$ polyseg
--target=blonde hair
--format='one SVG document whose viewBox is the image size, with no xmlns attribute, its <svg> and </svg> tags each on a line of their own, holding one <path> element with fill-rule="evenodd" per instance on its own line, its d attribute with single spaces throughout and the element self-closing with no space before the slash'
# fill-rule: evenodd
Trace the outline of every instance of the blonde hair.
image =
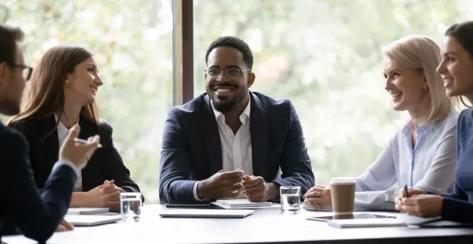
<svg viewBox="0 0 473 244">
<path fill-rule="evenodd" d="M 429 100 L 430 112 L 425 120 L 434 122 L 441 120 L 446 117 L 452 108 L 451 100 L 446 95 L 442 80 L 436 69 L 439 64 L 441 59 L 440 48 L 430 37 L 414 35 L 402 38 L 391 43 L 384 51 L 384 55 L 393 61 L 406 68 L 421 69 L 425 78 Z"/>
</svg>

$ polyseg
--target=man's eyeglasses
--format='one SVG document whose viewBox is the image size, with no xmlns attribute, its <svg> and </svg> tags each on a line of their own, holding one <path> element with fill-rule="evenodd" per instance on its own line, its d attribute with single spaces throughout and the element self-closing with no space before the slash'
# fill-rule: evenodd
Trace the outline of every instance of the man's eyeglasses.
<svg viewBox="0 0 473 244">
<path fill-rule="evenodd" d="M 12 66 L 16 68 L 22 69 L 22 75 L 25 81 L 28 81 L 31 77 L 33 69 L 32 67 L 27 66 L 23 64 L 16 64 Z"/>
<path fill-rule="evenodd" d="M 215 78 L 219 76 L 223 71 L 223 76 L 227 77 L 228 78 L 239 78 L 242 76 L 243 72 L 251 72 L 251 70 L 243 70 L 238 67 L 230 67 L 222 69 L 221 69 L 217 67 L 213 67 L 206 70 L 205 71 L 208 76 L 210 76 L 210 78 Z"/>
</svg>

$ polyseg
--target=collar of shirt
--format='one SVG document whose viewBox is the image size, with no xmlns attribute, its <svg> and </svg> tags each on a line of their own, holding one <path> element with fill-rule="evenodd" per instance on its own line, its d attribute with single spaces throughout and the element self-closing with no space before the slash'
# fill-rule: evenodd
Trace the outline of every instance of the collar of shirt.
<svg viewBox="0 0 473 244">
<path fill-rule="evenodd" d="M 212 104 L 214 115 L 216 119 L 220 140 L 220 144 L 222 155 L 222 170 L 234 170 L 239 169 L 243 170 L 245 173 L 252 176 L 253 172 L 252 163 L 253 165 L 252 156 L 250 122 L 249 122 L 251 102 L 248 102 L 243 112 L 240 114 L 239 119 L 242 123 L 236 133 L 225 123 L 225 116 L 220 112 L 215 110 Z"/>
<path fill-rule="evenodd" d="M 436 123 L 432 122 L 428 122 L 426 123 L 421 125 L 416 128 L 418 136 L 418 138 L 419 138 L 426 134 L 427 132 L 435 127 Z M 411 137 L 414 128 L 413 127 L 412 119 L 403 127 L 402 132 L 402 134 L 406 137 Z"/>
<path fill-rule="evenodd" d="M 54 117 L 57 124 L 57 128 L 58 138 L 59 146 L 61 146 L 69 131 L 69 129 L 67 129 L 61 121 L 57 121 L 59 120 L 56 114 L 54 114 Z"/>
<path fill-rule="evenodd" d="M 239 119 L 243 126 L 248 120 L 249 122 L 251 111 L 251 99 L 249 99 L 248 103 L 242 113 L 240 114 Z M 218 122 L 221 123 L 225 124 L 225 118 L 224 114 L 217 110 L 215 108 L 212 101 L 211 102 L 211 106 L 215 117 Z"/>
</svg>

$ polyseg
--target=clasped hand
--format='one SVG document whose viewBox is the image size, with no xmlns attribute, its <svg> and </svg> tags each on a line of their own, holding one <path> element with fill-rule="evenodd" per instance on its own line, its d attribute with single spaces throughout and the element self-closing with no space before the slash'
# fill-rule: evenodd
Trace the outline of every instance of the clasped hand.
<svg viewBox="0 0 473 244">
<path fill-rule="evenodd" d="M 92 189 L 85 193 L 87 195 L 86 199 L 88 199 L 86 206 L 95 207 L 107 207 L 114 211 L 118 211 L 120 208 L 120 194 L 123 190 L 119 187 L 114 184 L 114 180 L 105 180 L 103 184 L 96 187 Z"/>
<path fill-rule="evenodd" d="M 263 177 L 251 175 L 244 175 L 244 171 L 240 170 L 228 171 L 221 170 L 205 180 L 198 182 L 197 189 L 198 195 L 202 198 L 211 199 L 234 198 L 245 194 L 249 201 L 259 202 L 268 200 L 269 194 L 268 195 L 269 184 L 264 181 Z"/>
<path fill-rule="evenodd" d="M 422 191 L 411 187 L 408 191 L 407 197 L 404 192 L 399 193 L 395 200 L 395 208 L 400 211 L 408 214 L 426 218 L 440 216 L 442 211 L 443 197 L 438 195 L 426 194 Z"/>
</svg>

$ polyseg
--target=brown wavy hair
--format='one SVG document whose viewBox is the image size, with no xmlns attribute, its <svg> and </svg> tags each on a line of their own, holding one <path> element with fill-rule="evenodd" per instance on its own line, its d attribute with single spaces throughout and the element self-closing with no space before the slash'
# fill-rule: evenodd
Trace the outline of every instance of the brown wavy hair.
<svg viewBox="0 0 473 244">
<path fill-rule="evenodd" d="M 457 24 L 454 24 L 448 28 L 444 35 L 448 36 L 453 37 L 468 53 L 473 60 L 473 21 L 468 21 L 466 22 L 461 23 Z M 471 104 L 473 101 L 470 101 L 467 99 L 470 103 L 469 105 L 465 100 L 467 98 L 459 94 L 458 99 L 464 106 L 468 107 L 472 107 Z"/>
<path fill-rule="evenodd" d="M 73 73 L 76 66 L 92 56 L 90 52 L 81 47 L 69 46 L 58 46 L 47 50 L 34 70 L 30 85 L 30 90 L 24 106 L 21 112 L 10 121 L 10 123 L 28 118 L 39 119 L 50 116 L 56 112 L 59 118 L 64 112 L 64 105 L 65 101 L 64 88 L 66 78 L 68 74 Z M 97 105 L 93 102 L 82 107 L 80 114 L 85 117 L 99 124 L 99 117 Z"/>
</svg>

